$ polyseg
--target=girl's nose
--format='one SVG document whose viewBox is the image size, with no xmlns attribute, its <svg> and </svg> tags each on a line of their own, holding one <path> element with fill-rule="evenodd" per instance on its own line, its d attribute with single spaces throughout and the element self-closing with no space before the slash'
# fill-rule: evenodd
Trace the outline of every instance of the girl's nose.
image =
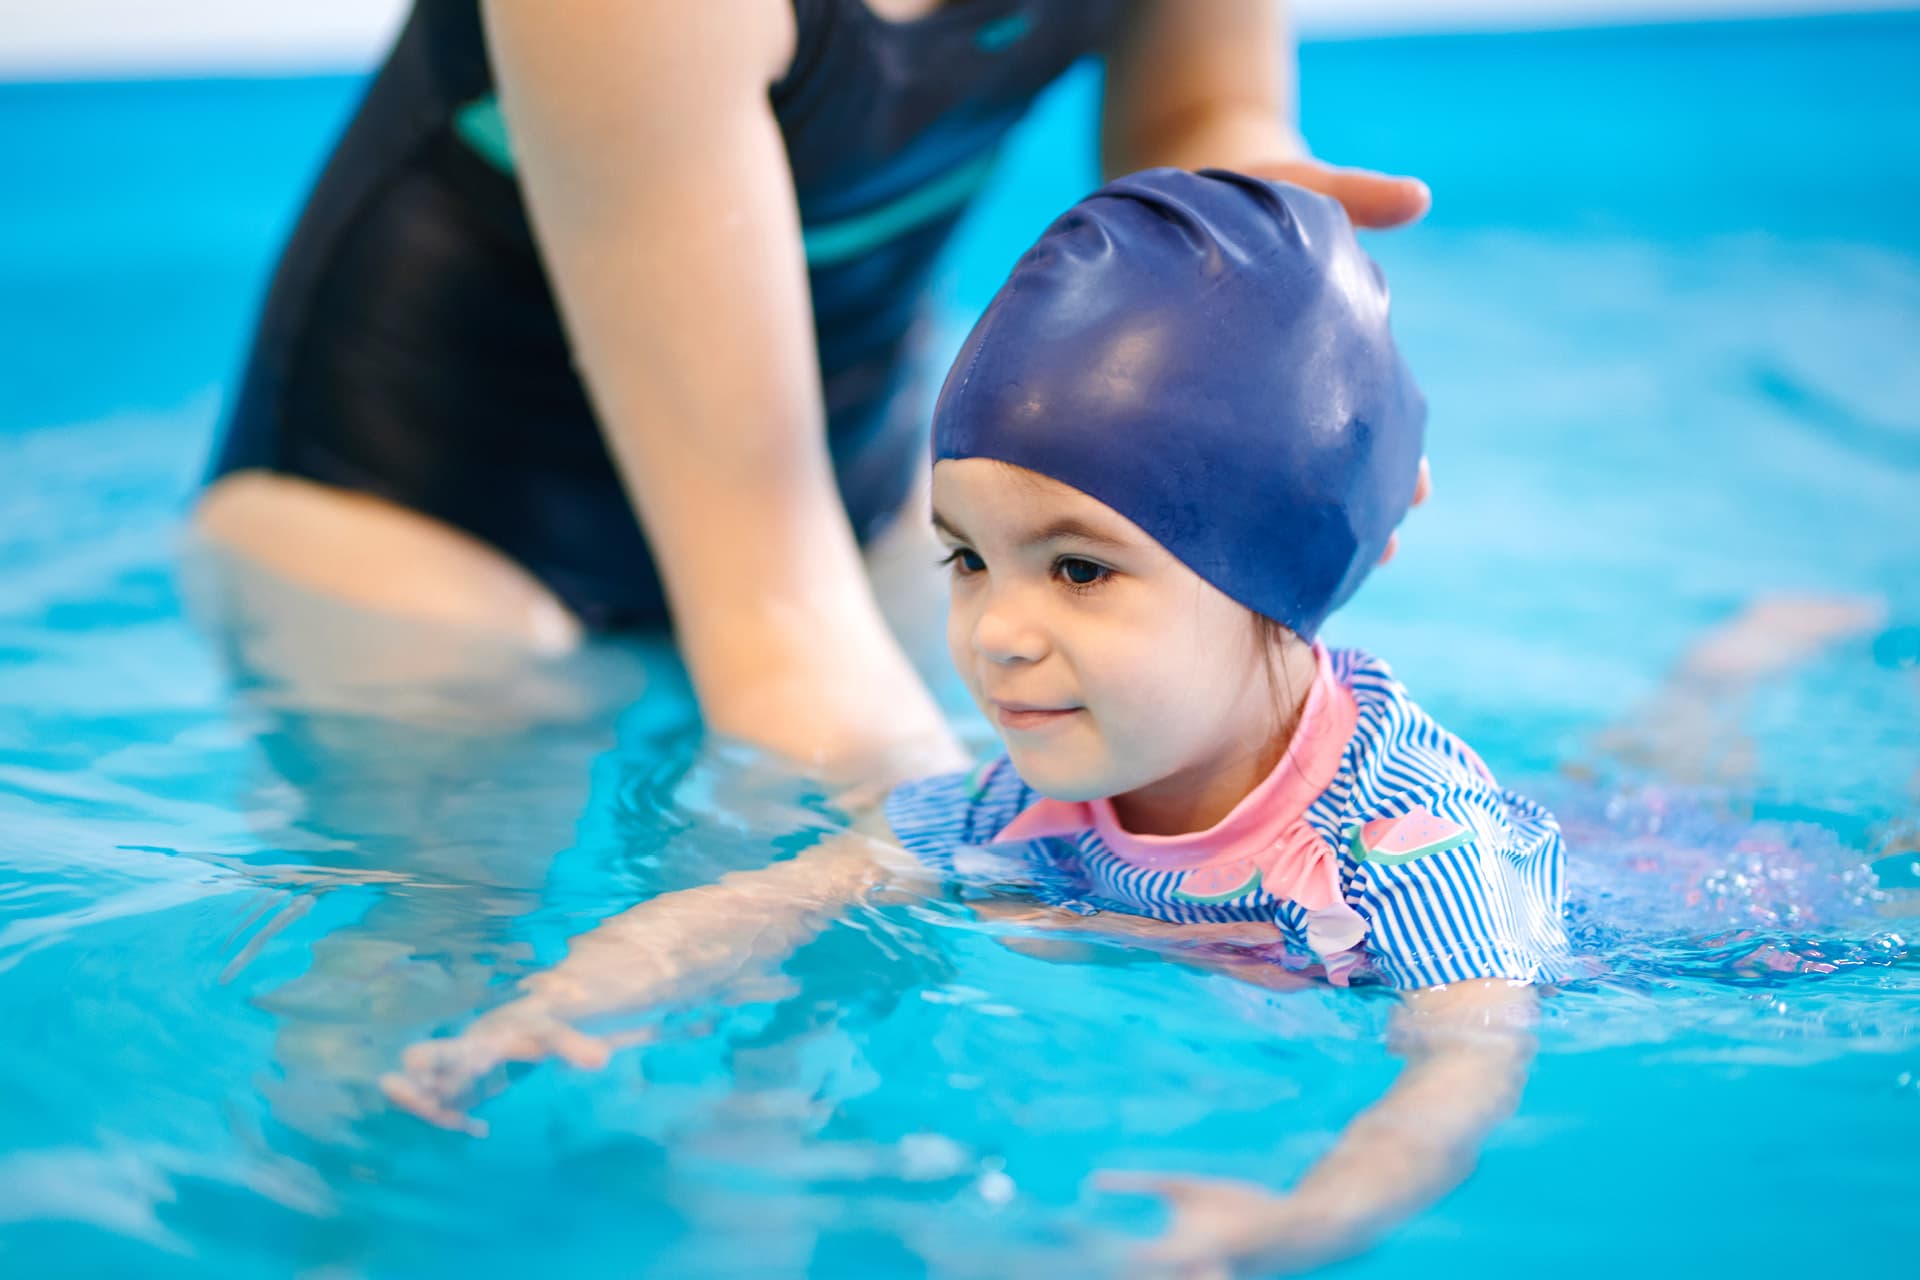
<svg viewBox="0 0 1920 1280">
<path fill-rule="evenodd" d="M 1045 656 L 1048 647 L 1044 632 L 1030 621 L 1008 599 L 989 599 L 976 619 L 972 631 L 972 644 L 976 653 L 994 663 L 1033 662 Z"/>
</svg>

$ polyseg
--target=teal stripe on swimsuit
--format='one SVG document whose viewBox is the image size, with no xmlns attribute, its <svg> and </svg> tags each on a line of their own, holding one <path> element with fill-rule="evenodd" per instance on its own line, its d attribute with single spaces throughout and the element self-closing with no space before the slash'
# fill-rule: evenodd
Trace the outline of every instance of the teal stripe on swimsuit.
<svg viewBox="0 0 1920 1280">
<path fill-rule="evenodd" d="M 496 95 L 490 94 L 460 106 L 453 116 L 453 128 L 463 141 L 496 168 L 508 174 L 514 173 L 515 163 L 504 119 Z"/>
<path fill-rule="evenodd" d="M 977 46 L 986 52 L 999 52 L 1008 48 L 1026 36 L 1031 29 L 1031 16 L 1024 11 L 1011 14 L 1004 18 L 989 23 L 976 30 L 975 41 Z"/>
<path fill-rule="evenodd" d="M 997 150 L 988 150 L 949 170 L 896 199 L 867 212 L 833 222 L 803 228 L 803 241 L 809 266 L 830 266 L 852 259 L 913 229 L 958 210 L 985 184 L 998 157 Z"/>
<path fill-rule="evenodd" d="M 839 220 L 803 227 L 803 246 L 809 267 L 833 266 L 859 257 L 874 248 L 961 208 L 986 182 L 997 159 L 997 151 L 989 150 L 877 208 Z M 469 147 L 503 173 L 513 174 L 515 167 L 510 138 L 495 94 L 465 103 L 453 116 L 453 129 Z"/>
</svg>

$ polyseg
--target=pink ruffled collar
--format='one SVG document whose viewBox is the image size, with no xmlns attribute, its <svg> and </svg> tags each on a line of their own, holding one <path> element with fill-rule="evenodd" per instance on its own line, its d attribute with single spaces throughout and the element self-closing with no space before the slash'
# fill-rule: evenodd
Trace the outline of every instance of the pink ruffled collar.
<svg viewBox="0 0 1920 1280">
<path fill-rule="evenodd" d="M 1108 798 L 1073 803 L 1044 797 L 1025 809 L 994 840 L 999 844 L 1094 831 L 1116 857 L 1143 870 L 1183 872 L 1182 890 L 1192 897 L 1203 897 L 1192 886 L 1224 888 L 1249 884 L 1256 874 L 1267 893 L 1307 909 L 1309 946 L 1324 958 L 1348 950 L 1364 938 L 1365 923 L 1345 905 L 1336 853 L 1305 820 L 1306 811 L 1333 782 L 1356 725 L 1357 711 L 1351 692 L 1335 678 L 1326 648 L 1315 644 L 1317 672 L 1291 741 L 1277 766 L 1222 819 L 1206 831 L 1170 836 L 1139 835 L 1123 829 Z"/>
</svg>

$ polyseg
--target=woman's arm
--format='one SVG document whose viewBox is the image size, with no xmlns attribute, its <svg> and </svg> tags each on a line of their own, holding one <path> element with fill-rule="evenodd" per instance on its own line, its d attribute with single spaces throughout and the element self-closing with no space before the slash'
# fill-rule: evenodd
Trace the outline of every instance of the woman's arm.
<svg viewBox="0 0 1920 1280">
<path fill-rule="evenodd" d="M 766 94 L 792 57 L 794 17 L 786 0 L 732 0 L 725 4 L 637 4 L 629 0 L 484 1 L 482 16 L 532 225 L 590 399 L 661 573 L 682 651 L 709 726 L 828 772 L 851 775 L 935 772 L 965 763 L 933 700 L 882 620 L 838 492 L 829 457 L 798 211 L 787 155 Z"/>
<path fill-rule="evenodd" d="M 1407 1064 L 1387 1094 L 1353 1120 L 1330 1151 L 1284 1196 L 1252 1183 L 1140 1174 L 1107 1174 L 1101 1181 L 1107 1188 L 1166 1196 L 1174 1211 L 1170 1229 L 1149 1251 L 1151 1261 L 1173 1267 L 1242 1265 L 1264 1270 L 1303 1270 L 1364 1250 L 1389 1228 L 1453 1190 L 1473 1168 L 1485 1136 L 1517 1107 L 1534 1049 L 1537 995 L 1528 987 L 1489 979 L 1411 994 L 1397 1013 L 1390 1042 Z"/>
<path fill-rule="evenodd" d="M 1340 200 L 1357 225 L 1383 227 L 1411 221 L 1425 213 L 1431 198 L 1419 180 L 1326 165 L 1311 158 L 1297 128 L 1294 46 L 1284 0 L 1138 0 L 1109 58 L 1102 118 L 1102 169 L 1110 177 L 1152 166 L 1223 167 L 1304 186 Z"/>
<path fill-rule="evenodd" d="M 403 1053 L 402 1070 L 384 1077 L 381 1087 L 395 1104 L 441 1126 L 482 1134 L 486 1130 L 463 1110 L 474 1083 L 503 1063 L 559 1057 L 579 1067 L 603 1066 L 614 1044 L 579 1030 L 577 1022 L 595 1016 L 683 1001 L 712 992 L 750 969 L 777 964 L 882 881 L 897 883 L 924 875 L 909 856 L 885 843 L 884 824 L 875 823 L 869 835 L 851 834 L 833 838 L 789 861 L 723 876 L 713 884 L 660 895 L 608 919 L 573 941 L 562 963 L 523 982 L 524 995 L 482 1016 L 458 1036 L 419 1042 Z"/>
</svg>

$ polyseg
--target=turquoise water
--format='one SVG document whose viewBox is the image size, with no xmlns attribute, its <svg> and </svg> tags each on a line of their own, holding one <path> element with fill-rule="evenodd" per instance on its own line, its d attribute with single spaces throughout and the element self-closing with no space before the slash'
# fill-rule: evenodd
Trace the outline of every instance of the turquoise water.
<svg viewBox="0 0 1920 1280">
<path fill-rule="evenodd" d="M 1181 1169 L 1287 1183 L 1391 1080 L 1383 1000 L 1349 992 L 1270 995 L 1104 945 L 1049 961 L 1014 952 L 955 899 L 857 909 L 767 982 L 667 1017 L 662 1041 L 595 1074 L 541 1065 L 480 1106 L 492 1137 L 454 1137 L 389 1110 L 372 1084 L 412 1039 L 461 1027 L 592 921 L 641 897 L 793 850 L 830 822 L 818 788 L 695 735 L 673 663 L 658 643 L 602 644 L 561 663 L 472 650 L 458 676 L 424 686 L 412 674 L 452 642 L 265 590 L 238 605 L 174 545 L 274 245 L 358 82 L 338 79 L 0 87 L 10 173 L 0 211 L 0 1128 L 0 1273 L 211 1276 L 565 1273 L 681 1276 L 1110 1274 L 1153 1213 L 1084 1187 L 1096 1167 Z M 1899 896 L 1920 811 L 1920 232 L 1920 17 L 1309 45 L 1302 53 L 1308 133 L 1326 156 L 1421 174 L 1437 192 L 1427 225 L 1372 241 L 1395 286 L 1397 329 L 1431 396 L 1437 494 L 1333 635 L 1375 650 L 1510 783 L 1550 798 L 1570 830 L 1575 932 L 1598 974 L 1551 999 L 1530 1091 L 1465 1187 L 1345 1270 L 1353 1276 L 1811 1270 L 1905 1274 L 1920 1240 L 1909 1181 L 1920 1147 L 1920 914 Z M 949 262 L 939 294 L 951 338 L 1028 236 L 1087 182 L 1084 76 L 1045 103 Z M 1860 624 L 1775 671 L 1695 696 L 1666 682 L 1690 645 L 1757 599 L 1813 595 L 1866 602 Z"/>
</svg>

